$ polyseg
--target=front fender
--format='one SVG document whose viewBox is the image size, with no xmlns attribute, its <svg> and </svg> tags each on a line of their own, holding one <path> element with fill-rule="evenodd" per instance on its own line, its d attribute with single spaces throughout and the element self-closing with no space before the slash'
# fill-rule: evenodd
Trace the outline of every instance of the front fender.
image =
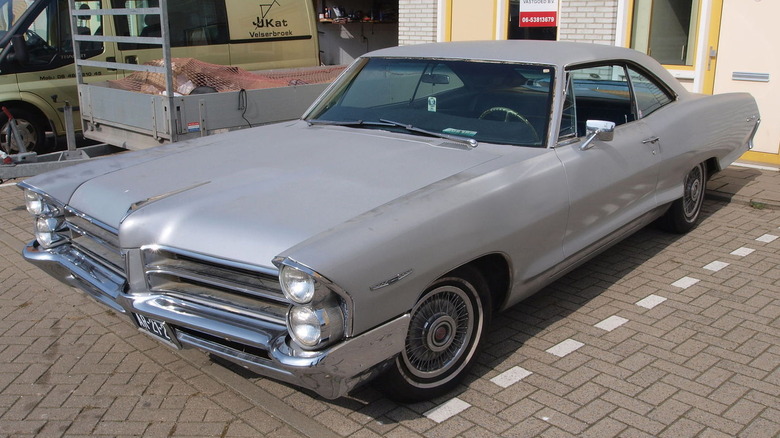
<svg viewBox="0 0 780 438">
<path fill-rule="evenodd" d="M 563 170 L 555 154 L 552 150 L 538 149 L 534 158 L 512 163 L 509 158 L 486 164 L 438 182 L 371 211 L 291 248 L 283 254 L 310 267 L 337 284 L 352 297 L 352 332 L 358 334 L 411 309 L 423 291 L 440 276 L 462 265 L 487 254 L 504 254 L 513 268 L 512 276 L 516 286 L 536 276 L 563 260 L 561 246 L 568 208 L 568 194 L 564 185 L 553 183 L 563 181 Z M 516 293 L 523 287 L 516 287 Z"/>
</svg>

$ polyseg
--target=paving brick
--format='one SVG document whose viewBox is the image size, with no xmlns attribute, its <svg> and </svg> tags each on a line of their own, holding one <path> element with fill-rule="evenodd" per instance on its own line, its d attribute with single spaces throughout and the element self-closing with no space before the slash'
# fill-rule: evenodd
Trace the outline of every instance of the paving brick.
<svg viewBox="0 0 780 438">
<path fill-rule="evenodd" d="M 754 210 L 737 201 L 730 204 L 706 201 L 701 226 L 686 236 L 671 236 L 649 227 L 600 255 L 534 297 L 495 317 L 483 356 L 455 395 L 472 407 L 437 425 L 422 414 L 444 400 L 403 406 L 386 399 L 373 388 L 364 388 L 341 400 L 327 401 L 287 385 L 261 378 L 246 378 L 246 385 L 254 385 L 290 412 L 296 412 L 330 436 L 366 437 L 505 436 L 619 436 L 623 437 L 690 436 L 779 436 L 777 400 L 780 396 L 780 261 L 778 241 L 764 244 L 753 239 L 766 234 L 780 234 L 780 210 Z M 22 261 L 18 250 L 30 237 L 27 219 L 16 190 L 0 188 L 0 353 L 0 432 L 15 431 L 17 436 L 111 436 L 187 436 L 215 434 L 229 436 L 304 436 L 305 427 L 287 424 L 283 415 L 270 415 L 264 407 L 227 387 L 209 371 L 210 362 L 204 355 L 185 357 L 138 333 L 128 321 L 59 283 Z M 504 389 L 490 379 L 516 366 L 534 373 Z M 544 351 L 570 337 L 585 345 L 562 359 Z M 630 321 L 607 333 L 593 326 L 615 314 Z M 634 304 L 652 294 L 667 298 L 649 310 Z M 684 290 L 671 284 L 685 276 L 701 280 Z M 702 268 L 716 260 L 730 264 L 716 272 Z M 750 182 L 754 172 L 726 170 Z"/>
</svg>

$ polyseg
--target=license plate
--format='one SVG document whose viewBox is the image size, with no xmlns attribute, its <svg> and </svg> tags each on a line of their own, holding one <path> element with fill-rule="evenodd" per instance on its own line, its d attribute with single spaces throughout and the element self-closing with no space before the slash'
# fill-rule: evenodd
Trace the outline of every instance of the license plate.
<svg viewBox="0 0 780 438">
<path fill-rule="evenodd" d="M 172 337 L 170 329 L 166 323 L 164 322 L 153 319 L 140 314 L 133 314 L 141 330 L 158 338 L 173 346 L 177 346 Z"/>
</svg>

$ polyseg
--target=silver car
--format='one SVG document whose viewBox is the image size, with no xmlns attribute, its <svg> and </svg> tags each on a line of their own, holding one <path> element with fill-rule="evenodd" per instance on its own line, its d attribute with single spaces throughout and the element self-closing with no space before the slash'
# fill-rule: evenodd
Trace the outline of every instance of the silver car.
<svg viewBox="0 0 780 438">
<path fill-rule="evenodd" d="M 405 46 L 377 51 L 359 58 L 312 106 L 300 120 L 238 131 L 98 160 L 23 181 L 27 206 L 34 218 L 36 239 L 24 249 L 25 258 L 67 284 L 74 285 L 130 320 L 136 327 L 174 348 L 194 347 L 234 362 L 263 375 L 310 389 L 325 397 L 336 399 L 372 377 L 396 399 L 418 400 L 437 396 L 456 387 L 474 361 L 493 313 L 512 306 L 631 233 L 655 221 L 672 232 L 688 232 L 698 221 L 708 177 L 731 163 L 750 147 L 760 116 L 750 94 L 696 95 L 688 92 L 655 60 L 630 49 L 560 42 L 498 41 Z"/>
</svg>

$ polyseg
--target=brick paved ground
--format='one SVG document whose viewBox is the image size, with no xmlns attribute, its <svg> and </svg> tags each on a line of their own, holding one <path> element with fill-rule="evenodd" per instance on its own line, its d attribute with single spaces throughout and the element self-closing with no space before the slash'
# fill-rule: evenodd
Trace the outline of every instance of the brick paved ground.
<svg viewBox="0 0 780 438">
<path fill-rule="evenodd" d="M 173 352 L 135 331 L 130 324 L 82 295 L 51 280 L 21 259 L 20 248 L 30 237 L 30 226 L 17 188 L 0 187 L 0 436 L 222 436 L 477 437 L 481 436 L 780 437 L 780 237 L 780 203 L 766 202 L 778 185 L 779 173 L 730 168 L 709 186 L 735 201 L 706 201 L 702 225 L 686 236 L 673 236 L 648 227 L 530 299 L 496 317 L 483 356 L 463 386 L 447 398 L 404 406 L 387 400 L 369 386 L 358 390 L 350 397 L 334 401 L 324 400 L 288 386 L 214 365 L 199 351 Z M 745 192 L 745 187 L 761 187 L 758 193 Z"/>
</svg>

